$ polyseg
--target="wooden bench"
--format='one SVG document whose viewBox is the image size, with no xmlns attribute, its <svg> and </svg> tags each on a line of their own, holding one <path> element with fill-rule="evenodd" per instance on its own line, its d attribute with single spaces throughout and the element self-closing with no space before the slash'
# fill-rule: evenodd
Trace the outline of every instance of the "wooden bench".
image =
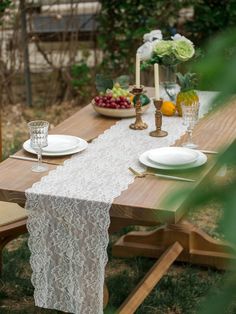
<svg viewBox="0 0 236 314">
<path fill-rule="evenodd" d="M 26 210 L 15 203 L 4 202 L 0 201 L 0 276 L 2 271 L 2 251 L 6 244 L 20 235 L 27 232 L 26 225 L 27 214 Z M 1 110 L 0 112 L 0 161 L 2 158 L 2 140 L 1 119 Z"/>
</svg>

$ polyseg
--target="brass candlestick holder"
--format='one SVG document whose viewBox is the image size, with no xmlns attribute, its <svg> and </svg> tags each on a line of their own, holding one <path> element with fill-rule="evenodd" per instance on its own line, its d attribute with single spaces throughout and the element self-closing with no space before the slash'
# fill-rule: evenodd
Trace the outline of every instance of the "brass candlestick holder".
<svg viewBox="0 0 236 314">
<path fill-rule="evenodd" d="M 142 95 L 143 91 L 143 86 L 138 87 L 134 86 L 132 90 L 132 95 L 133 93 L 136 97 L 136 102 L 135 106 L 136 118 L 135 122 L 133 123 L 129 126 L 131 129 L 138 130 L 142 130 L 148 128 L 148 125 L 144 122 L 142 120 L 142 116 L 141 118 L 142 112 L 142 108 L 140 96 Z"/>
<path fill-rule="evenodd" d="M 158 99 L 160 100 L 154 100 L 154 104 L 156 109 L 155 116 L 155 118 L 156 130 L 150 132 L 149 135 L 153 137 L 164 137 L 168 135 L 168 132 L 163 130 L 161 130 L 162 124 L 162 115 L 161 108 L 163 103 L 163 99 Z"/>
</svg>

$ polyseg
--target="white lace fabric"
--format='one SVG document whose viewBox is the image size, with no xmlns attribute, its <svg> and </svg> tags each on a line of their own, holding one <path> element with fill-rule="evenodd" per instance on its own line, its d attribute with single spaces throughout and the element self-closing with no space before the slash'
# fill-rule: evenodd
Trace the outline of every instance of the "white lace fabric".
<svg viewBox="0 0 236 314">
<path fill-rule="evenodd" d="M 30 212 L 28 220 L 29 246 L 31 252 L 32 282 L 35 288 L 34 296 L 36 306 L 79 314 L 103 314 L 103 294 L 104 272 L 107 261 L 108 229 L 110 222 L 109 211 L 114 198 L 118 197 L 133 181 L 134 177 L 128 170 L 129 165 L 139 170 L 145 169 L 138 161 L 139 155 L 149 149 L 172 145 L 186 130 L 180 117 L 163 117 L 163 129 L 168 131 L 168 137 L 154 138 L 149 136 L 149 132 L 155 129 L 154 118 L 154 107 L 143 115 L 143 119 L 149 126 L 148 130 L 136 131 L 129 129 L 129 125 L 134 119 L 124 119 L 119 121 L 90 144 L 86 150 L 75 155 L 65 162 L 63 166 L 59 166 L 26 191 L 27 202 L 26 207 Z M 201 93 L 200 97 L 202 114 L 207 111 L 206 106 L 213 93 Z"/>
</svg>

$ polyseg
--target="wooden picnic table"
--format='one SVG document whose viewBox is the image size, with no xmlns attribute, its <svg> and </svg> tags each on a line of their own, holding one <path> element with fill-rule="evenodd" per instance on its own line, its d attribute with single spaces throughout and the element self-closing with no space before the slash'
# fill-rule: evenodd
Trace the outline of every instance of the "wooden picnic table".
<svg viewBox="0 0 236 314">
<path fill-rule="evenodd" d="M 166 225 L 148 232 L 133 232 L 122 237 L 113 247 L 113 254 L 120 257 L 135 256 L 146 256 L 160 258 L 137 288 L 121 307 L 119 313 L 133 313 L 146 296 L 160 279 L 172 263 L 176 260 L 211 266 L 226 269 L 228 260 L 233 256 L 229 253 L 230 245 L 214 240 L 191 224 L 182 220 L 191 205 L 191 197 L 202 183 L 212 180 L 217 168 L 214 155 L 208 155 L 208 162 L 203 166 L 190 171 L 186 170 L 181 172 L 181 176 L 197 179 L 194 183 L 190 183 L 155 178 L 150 176 L 135 179 L 133 183 L 114 200 L 110 212 L 111 219 L 110 234 L 128 225 L 159 226 L 165 223 Z M 194 140 L 201 149 L 214 150 L 218 151 L 229 147 L 234 141 L 236 137 L 236 110 L 235 101 L 221 109 L 211 113 L 199 121 L 194 130 Z M 24 205 L 26 199 L 25 191 L 47 173 L 35 173 L 31 171 L 32 162 L 12 159 L 8 158 L 0 164 L 0 201 L 12 202 Z M 73 115 L 51 130 L 51 134 L 65 134 L 78 136 L 90 142 L 117 122 L 117 119 L 108 118 L 96 114 L 90 104 Z M 173 204 L 167 207 L 166 202 L 167 197 L 174 191 L 186 187 L 191 188 L 185 197 L 181 197 Z M 67 157 L 48 158 L 46 160 L 62 163 Z M 186 140 L 185 135 L 175 142 L 176 147 Z M 16 155 L 31 156 L 27 152 L 20 150 Z M 151 97 L 154 91 L 151 87 L 148 92 Z M 55 169 L 56 165 L 48 165 L 50 170 Z"/>
</svg>

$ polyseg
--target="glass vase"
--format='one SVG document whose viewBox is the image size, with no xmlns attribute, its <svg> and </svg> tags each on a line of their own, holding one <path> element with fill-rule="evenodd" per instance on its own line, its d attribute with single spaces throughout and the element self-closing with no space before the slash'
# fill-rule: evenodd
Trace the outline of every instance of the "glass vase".
<svg viewBox="0 0 236 314">
<path fill-rule="evenodd" d="M 175 102 L 176 96 L 179 90 L 179 89 L 176 78 L 177 66 L 175 65 L 168 65 L 164 66 L 164 65 L 160 68 L 162 68 L 162 76 L 161 85 L 162 85 L 166 95 L 172 102 Z"/>
</svg>

